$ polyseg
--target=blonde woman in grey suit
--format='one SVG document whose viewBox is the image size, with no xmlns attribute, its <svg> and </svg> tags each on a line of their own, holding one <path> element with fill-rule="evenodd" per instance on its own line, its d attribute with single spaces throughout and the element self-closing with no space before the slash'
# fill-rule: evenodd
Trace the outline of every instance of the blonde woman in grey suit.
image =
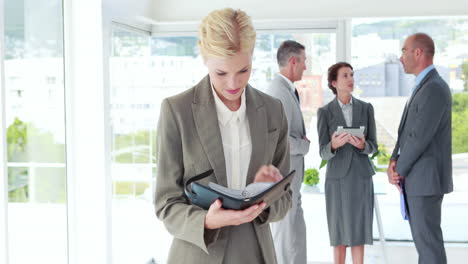
<svg viewBox="0 0 468 264">
<path fill-rule="evenodd" d="M 345 263 L 346 253 L 346 248 L 351 247 L 353 263 L 363 263 L 364 251 L 364 244 L 372 244 L 373 204 L 373 184 L 371 176 L 375 174 L 368 155 L 377 152 L 376 128 L 372 104 L 353 98 L 352 93 L 354 88 L 353 69 L 351 65 L 342 61 L 332 66 L 328 70 L 328 86 L 336 96 L 332 101 L 318 110 L 318 132 L 321 158 L 328 160 L 326 173 L 325 192 L 327 217 L 330 240 L 330 244 L 334 247 L 334 257 L 335 263 Z M 351 126 L 356 127 L 365 126 L 364 135 L 359 137 L 344 133 L 336 134 L 337 126 Z"/>
<path fill-rule="evenodd" d="M 215 201 L 207 211 L 190 203 L 184 195 L 183 185 L 192 177 L 210 169 L 214 169 L 214 175 L 204 179 L 204 183 L 213 182 L 235 189 L 240 189 L 253 182 L 276 182 L 289 172 L 289 151 L 287 119 L 279 100 L 273 98 L 255 89 L 248 84 L 252 66 L 252 57 L 256 35 L 249 17 L 242 11 L 228 8 L 211 12 L 202 22 L 200 26 L 198 45 L 209 74 L 192 88 L 182 93 L 163 100 L 157 134 L 158 171 L 155 200 L 156 214 L 164 223 L 167 229 L 174 237 L 169 254 L 168 263 L 196 263 L 205 264 L 234 263 L 277 263 L 269 223 L 282 219 L 291 206 L 291 192 L 288 192 L 266 209 L 265 202 L 240 211 L 224 210 L 220 200 Z"/>
</svg>

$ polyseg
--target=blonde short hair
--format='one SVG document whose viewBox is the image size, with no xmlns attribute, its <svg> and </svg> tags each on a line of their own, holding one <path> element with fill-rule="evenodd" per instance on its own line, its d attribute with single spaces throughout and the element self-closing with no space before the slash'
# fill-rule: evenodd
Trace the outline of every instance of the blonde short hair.
<svg viewBox="0 0 468 264">
<path fill-rule="evenodd" d="M 213 11 L 204 18 L 201 23 L 199 29 L 199 35 L 198 46 L 202 56 L 205 58 L 210 56 L 217 57 L 229 57 L 240 51 L 248 52 L 252 53 L 255 46 L 256 37 L 256 33 L 253 27 L 251 19 L 244 11 L 239 10 L 235 10 L 231 8 L 222 9 Z"/>
</svg>

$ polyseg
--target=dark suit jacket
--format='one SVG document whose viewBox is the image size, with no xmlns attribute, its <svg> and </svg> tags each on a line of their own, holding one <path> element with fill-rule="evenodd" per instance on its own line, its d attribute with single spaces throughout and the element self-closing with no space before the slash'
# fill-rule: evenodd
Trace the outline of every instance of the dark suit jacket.
<svg viewBox="0 0 468 264">
<path fill-rule="evenodd" d="M 434 68 L 425 77 L 418 86 L 404 110 L 398 132 L 398 139 L 392 155 L 392 159 L 397 159 L 396 171 L 401 175 L 405 177 L 405 182 L 406 194 L 410 196 L 420 196 L 439 195 L 453 191 L 452 170 L 452 157 L 451 116 L 452 99 L 449 87 Z"/>
<path fill-rule="evenodd" d="M 364 150 L 359 150 L 350 144 L 346 144 L 333 153 L 331 150 L 331 139 L 338 126 L 346 126 L 346 122 L 343 115 L 342 110 L 336 98 L 329 103 L 318 110 L 317 115 L 317 123 L 320 151 L 320 155 L 324 160 L 328 160 L 326 174 L 327 179 L 335 179 L 342 178 L 346 176 L 350 166 L 354 166 L 364 178 L 368 178 L 375 174 L 374 170 L 368 155 L 377 152 L 376 128 L 372 104 L 364 102 L 353 97 L 352 126 L 365 126 L 364 135 L 366 139 L 366 144 Z"/>
<path fill-rule="evenodd" d="M 213 95 L 210 84 L 209 75 L 196 86 L 178 95 L 165 99 L 162 104 L 157 134 L 157 158 L 158 172 L 156 185 L 155 206 L 157 217 L 163 221 L 167 229 L 174 237 L 169 256 L 168 263 L 221 263 L 230 232 L 230 227 L 225 227 L 215 230 L 204 230 L 204 221 L 207 211 L 189 203 L 184 195 L 183 184 L 190 178 L 209 169 L 214 169 L 214 175 L 204 179 L 204 183 L 214 182 L 227 187 L 226 168 L 221 138 Z M 280 101 L 257 90 L 248 85 L 246 89 L 246 112 L 251 132 L 252 150 L 246 184 L 253 182 L 255 174 L 261 165 L 272 164 L 278 168 L 283 175 L 288 174 L 290 165 L 287 120 Z M 273 243 L 268 222 L 281 220 L 291 206 L 291 193 L 289 192 L 263 212 L 253 223 L 265 263 L 276 263 Z M 243 257 L 241 253 L 233 263 L 243 263 Z"/>
</svg>

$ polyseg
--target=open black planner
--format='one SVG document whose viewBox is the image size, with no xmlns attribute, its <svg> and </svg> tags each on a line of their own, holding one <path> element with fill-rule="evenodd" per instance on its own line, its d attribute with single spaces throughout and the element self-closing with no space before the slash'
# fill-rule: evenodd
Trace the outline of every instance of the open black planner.
<svg viewBox="0 0 468 264">
<path fill-rule="evenodd" d="M 290 189 L 291 182 L 294 176 L 295 172 L 294 170 L 277 182 L 262 182 L 252 183 L 248 185 L 242 190 L 230 189 L 212 182 L 211 182 L 206 185 L 196 182 L 211 175 L 214 170 L 209 170 L 201 174 L 193 177 L 186 182 L 184 187 L 187 198 L 194 204 L 206 209 L 217 199 L 221 200 L 223 209 L 242 210 L 259 203 L 265 201 L 267 207 L 280 198 Z"/>
</svg>

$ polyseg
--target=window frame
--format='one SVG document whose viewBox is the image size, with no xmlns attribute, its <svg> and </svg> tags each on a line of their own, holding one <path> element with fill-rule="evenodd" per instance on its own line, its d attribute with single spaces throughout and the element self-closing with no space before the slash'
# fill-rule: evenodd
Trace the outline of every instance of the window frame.
<svg viewBox="0 0 468 264">
<path fill-rule="evenodd" d="M 7 169 L 6 134 L 6 108 L 5 104 L 6 90 L 5 86 L 4 63 L 4 20 L 3 17 L 0 21 L 0 138 L 1 136 L 0 145 L 0 175 L 7 175 Z M 8 264 L 9 257 L 8 240 L 8 212 L 7 208 L 8 202 L 8 177 L 2 176 L 0 180 L 0 231 L 0 262 Z M 0 14 L 4 14 L 4 0 L 0 0 Z"/>
</svg>

